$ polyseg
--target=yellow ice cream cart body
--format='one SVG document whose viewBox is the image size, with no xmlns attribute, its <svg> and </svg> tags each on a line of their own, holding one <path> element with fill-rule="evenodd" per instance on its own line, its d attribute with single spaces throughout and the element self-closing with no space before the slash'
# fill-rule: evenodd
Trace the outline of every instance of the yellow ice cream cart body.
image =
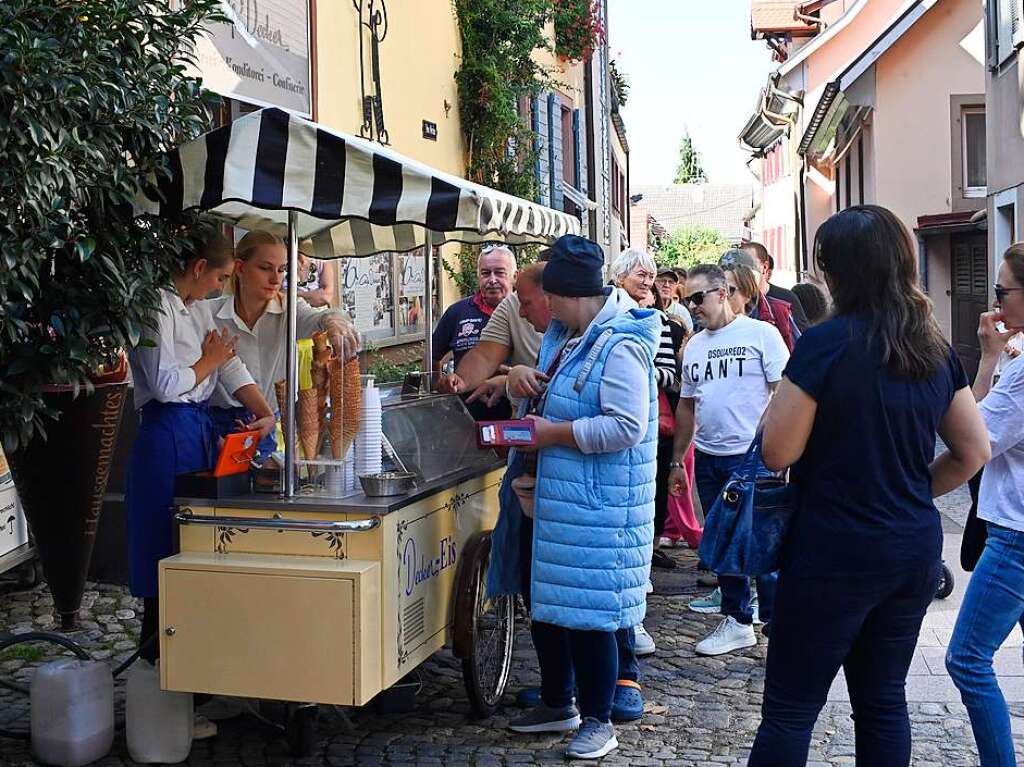
<svg viewBox="0 0 1024 767">
<path fill-rule="evenodd" d="M 159 564 L 161 684 L 166 689 L 310 703 L 361 705 L 397 682 L 448 641 L 463 664 L 469 698 L 480 714 L 493 711 L 504 689 L 510 667 L 514 614 L 512 597 L 486 600 L 484 587 L 503 468 L 495 453 L 476 448 L 475 426 L 458 397 L 399 393 L 383 402 L 383 432 L 397 462 L 416 474 L 416 486 L 405 495 L 384 498 L 307 496 L 301 492 L 294 437 L 286 440 L 280 494 L 209 498 L 181 497 L 176 508 L 179 552 Z M 296 349 L 297 257 L 301 240 L 320 259 L 422 250 L 424 258 L 424 324 L 432 329 L 434 248 L 449 242 L 547 244 L 565 234 L 580 234 L 580 219 L 434 170 L 382 146 L 329 129 L 274 108 L 251 113 L 171 151 L 164 171 L 135 205 L 139 215 L 174 216 L 191 209 L 245 230 L 265 230 L 285 237 L 288 253 L 287 393 L 281 415 L 285 435 L 295 435 L 299 381 Z M 432 363 L 431 334 L 425 333 L 424 370 Z"/>
</svg>

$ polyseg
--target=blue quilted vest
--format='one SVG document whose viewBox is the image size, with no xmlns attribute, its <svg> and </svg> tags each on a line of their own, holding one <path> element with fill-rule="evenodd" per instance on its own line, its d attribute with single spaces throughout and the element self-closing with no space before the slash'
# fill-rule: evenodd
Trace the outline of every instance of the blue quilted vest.
<svg viewBox="0 0 1024 767">
<path fill-rule="evenodd" d="M 630 309 L 625 302 L 621 312 L 605 321 L 593 323 L 580 343 L 563 359 L 549 384 L 542 416 L 556 423 L 601 415 L 599 383 L 610 352 L 622 341 L 638 341 L 650 355 L 650 375 L 636 396 L 646 396 L 650 402 L 647 434 L 637 446 L 611 453 L 587 455 L 576 449 L 558 446 L 542 449 L 538 462 L 531 585 L 533 619 L 573 629 L 612 631 L 642 623 L 646 608 L 646 591 L 652 551 L 656 464 L 658 403 L 653 364 L 661 333 L 661 321 L 655 310 Z M 545 371 L 571 334 L 554 320 L 543 338 L 539 368 Z"/>
</svg>

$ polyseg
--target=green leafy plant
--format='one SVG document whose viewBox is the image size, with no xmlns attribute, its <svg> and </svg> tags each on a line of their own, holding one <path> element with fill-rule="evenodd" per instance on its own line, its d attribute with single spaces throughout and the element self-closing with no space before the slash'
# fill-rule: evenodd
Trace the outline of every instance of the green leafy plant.
<svg viewBox="0 0 1024 767">
<path fill-rule="evenodd" d="M 45 419 L 56 415 L 45 407 L 40 391 L 47 384 L 60 383 L 88 389 L 91 374 L 116 351 L 137 344 L 142 327 L 153 324 L 159 305 L 159 290 L 190 243 L 190 220 L 136 219 L 131 207 L 149 174 L 168 175 L 165 151 L 209 128 L 211 95 L 201 92 L 199 81 L 186 75 L 186 64 L 194 61 L 193 43 L 207 21 L 220 18 L 218 0 L 190 0 L 186 3 L 144 0 L 8 0 L 0 4 L 0 219 L 0 436 L 9 452 L 45 428 Z"/>
<path fill-rule="evenodd" d="M 630 85 L 626 75 L 619 70 L 617 62 L 614 60 L 609 61 L 609 75 L 620 106 L 625 106 L 628 100 Z"/>
<path fill-rule="evenodd" d="M 600 4 L 591 0 L 553 0 L 551 13 L 555 28 L 556 52 L 570 61 L 588 60 L 595 50 L 606 41 L 606 31 L 602 20 Z"/>
<path fill-rule="evenodd" d="M 546 73 L 533 59 L 534 50 L 548 46 L 544 34 L 544 25 L 550 12 L 550 0 L 452 0 L 462 39 L 461 65 L 455 75 L 458 90 L 460 119 L 466 143 L 466 174 L 469 179 L 527 199 L 535 197 L 534 165 L 537 158 L 534 133 L 520 113 L 520 100 L 537 94 L 547 79 Z"/>
<path fill-rule="evenodd" d="M 716 263 L 720 255 L 731 245 L 717 230 L 708 227 L 696 226 L 676 230 L 660 241 L 658 249 L 655 254 L 655 259 L 659 266 L 672 267 L 682 266 L 687 268 L 700 263 Z"/>
<path fill-rule="evenodd" d="M 368 344 L 365 352 L 364 369 L 367 375 L 373 375 L 377 385 L 403 381 L 407 373 L 421 371 L 423 366 L 422 351 L 422 345 L 418 345 L 414 348 L 406 348 L 399 352 L 395 352 L 390 356 L 386 356 L 379 348 L 372 344 Z"/>
</svg>

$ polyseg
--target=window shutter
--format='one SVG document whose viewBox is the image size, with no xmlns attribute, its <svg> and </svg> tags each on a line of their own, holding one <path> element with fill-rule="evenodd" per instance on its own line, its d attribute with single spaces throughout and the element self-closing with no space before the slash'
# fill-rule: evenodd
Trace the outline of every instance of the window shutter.
<svg viewBox="0 0 1024 767">
<path fill-rule="evenodd" d="M 1012 49 L 1016 50 L 1024 46 L 1024 0 L 1010 0 L 1011 4 L 1010 9 L 1010 24 L 1012 44 Z"/>
<path fill-rule="evenodd" d="M 582 190 L 584 186 L 583 170 L 583 157 L 581 135 L 581 114 L 579 109 L 575 109 L 572 114 L 573 146 L 574 157 L 575 187 L 578 190 Z"/>
<path fill-rule="evenodd" d="M 543 96 L 533 98 L 532 108 L 533 128 L 536 138 L 537 159 L 535 173 L 537 189 L 537 200 L 540 205 L 550 206 L 550 178 L 548 148 L 548 111 L 546 101 Z"/>
<path fill-rule="evenodd" d="M 547 100 L 548 118 L 549 184 L 550 188 L 550 206 L 557 210 L 563 210 L 564 202 L 562 187 L 563 171 L 562 127 L 560 101 L 556 93 L 550 93 Z"/>
</svg>

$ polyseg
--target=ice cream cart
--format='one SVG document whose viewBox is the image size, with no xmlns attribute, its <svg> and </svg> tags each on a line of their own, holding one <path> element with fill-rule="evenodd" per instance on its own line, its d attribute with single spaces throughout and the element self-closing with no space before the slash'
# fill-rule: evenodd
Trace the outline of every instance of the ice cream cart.
<svg viewBox="0 0 1024 767">
<path fill-rule="evenodd" d="M 474 423 L 459 398 L 417 391 L 383 398 L 381 420 L 389 458 L 415 475 L 415 486 L 404 495 L 371 498 L 359 493 L 334 498 L 304 487 L 296 466 L 294 405 L 299 384 L 295 341 L 296 265 L 299 240 L 309 241 L 320 259 L 422 250 L 425 258 L 425 326 L 432 327 L 432 249 L 446 242 L 540 244 L 581 229 L 574 217 L 436 171 L 381 146 L 336 132 L 273 108 L 251 114 L 175 149 L 170 159 L 171 177 L 157 181 L 161 199 L 140 199 L 139 214 L 168 215 L 194 208 L 243 229 L 264 229 L 284 236 L 289 249 L 288 380 L 282 423 L 287 434 L 281 494 L 248 494 L 218 499 L 183 497 L 177 501 L 179 553 L 160 562 L 161 685 L 165 689 L 309 703 L 363 705 L 398 681 L 447 642 L 463 661 L 468 696 L 479 714 L 494 712 L 510 670 L 515 608 L 511 599 L 486 600 L 484 583 L 503 467 L 494 452 L 477 449 Z M 432 353 L 428 331 L 424 359 L 428 371 Z M 303 731 L 304 721 L 292 721 L 292 733 Z"/>
</svg>

